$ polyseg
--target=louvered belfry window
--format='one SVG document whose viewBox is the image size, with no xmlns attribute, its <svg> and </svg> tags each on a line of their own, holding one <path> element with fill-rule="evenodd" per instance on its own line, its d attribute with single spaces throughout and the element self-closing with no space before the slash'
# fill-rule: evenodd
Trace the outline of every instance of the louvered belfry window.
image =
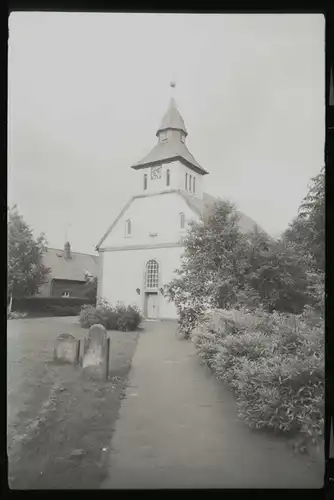
<svg viewBox="0 0 334 500">
<path fill-rule="evenodd" d="M 184 229 L 185 225 L 185 217 L 184 213 L 181 213 L 180 216 L 180 223 L 181 229 Z"/>
<path fill-rule="evenodd" d="M 154 260 L 150 260 L 147 264 L 146 269 L 146 287 L 151 289 L 154 288 L 158 288 L 159 284 L 159 267 L 158 263 Z"/>
</svg>

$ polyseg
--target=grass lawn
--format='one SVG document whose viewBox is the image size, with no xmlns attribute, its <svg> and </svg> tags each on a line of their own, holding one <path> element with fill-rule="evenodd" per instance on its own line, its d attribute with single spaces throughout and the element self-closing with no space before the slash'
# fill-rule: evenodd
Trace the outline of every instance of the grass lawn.
<svg viewBox="0 0 334 500">
<path fill-rule="evenodd" d="M 98 488 L 106 475 L 111 438 L 137 342 L 138 332 L 107 332 L 111 339 L 110 354 L 110 371 L 109 380 L 105 382 L 95 382 L 82 378 L 80 368 L 69 365 L 57 365 L 53 363 L 53 350 L 57 336 L 61 333 L 71 333 L 78 339 L 83 339 L 87 331 L 80 328 L 77 317 L 66 318 L 61 317 L 12 320 L 8 321 L 7 336 L 7 423 L 9 474 L 9 484 L 12 489 L 77 489 Z"/>
</svg>

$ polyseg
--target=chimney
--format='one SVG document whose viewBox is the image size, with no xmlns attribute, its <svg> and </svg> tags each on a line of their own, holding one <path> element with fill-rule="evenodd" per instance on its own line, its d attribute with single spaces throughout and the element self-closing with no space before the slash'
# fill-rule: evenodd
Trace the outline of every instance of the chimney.
<svg viewBox="0 0 334 500">
<path fill-rule="evenodd" d="M 69 242 L 66 242 L 64 246 L 64 253 L 65 259 L 71 259 L 71 247 Z"/>
</svg>

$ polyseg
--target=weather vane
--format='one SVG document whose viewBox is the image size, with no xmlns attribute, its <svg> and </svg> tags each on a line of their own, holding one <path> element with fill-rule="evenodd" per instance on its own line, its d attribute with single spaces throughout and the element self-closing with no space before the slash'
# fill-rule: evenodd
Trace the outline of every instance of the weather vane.
<svg viewBox="0 0 334 500">
<path fill-rule="evenodd" d="M 170 82 L 170 87 L 173 89 L 175 89 L 176 85 L 175 75 L 173 71 L 173 76 L 171 81 Z"/>
<path fill-rule="evenodd" d="M 65 226 L 65 242 L 69 241 L 68 240 L 68 230 L 72 225 L 71 223 L 67 223 Z"/>
</svg>

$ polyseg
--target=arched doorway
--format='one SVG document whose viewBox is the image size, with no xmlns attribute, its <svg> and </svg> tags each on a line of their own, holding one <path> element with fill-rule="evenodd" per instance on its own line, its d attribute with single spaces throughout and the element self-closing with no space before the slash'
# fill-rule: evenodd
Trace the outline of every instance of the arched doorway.
<svg viewBox="0 0 334 500">
<path fill-rule="evenodd" d="M 159 263 L 153 259 L 148 261 L 146 265 L 145 282 L 145 301 L 144 312 L 145 316 L 149 319 L 156 319 L 159 315 L 158 293 L 159 281 Z"/>
</svg>

